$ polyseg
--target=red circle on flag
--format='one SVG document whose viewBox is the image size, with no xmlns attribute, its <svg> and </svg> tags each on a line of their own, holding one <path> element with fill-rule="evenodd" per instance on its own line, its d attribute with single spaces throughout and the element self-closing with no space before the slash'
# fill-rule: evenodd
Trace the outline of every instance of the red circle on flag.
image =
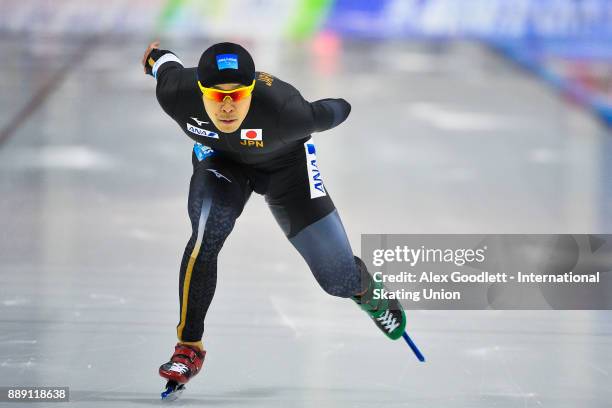
<svg viewBox="0 0 612 408">
<path fill-rule="evenodd" d="M 246 132 L 246 137 L 250 139 L 254 139 L 257 138 L 257 132 L 253 130 L 250 130 Z"/>
</svg>

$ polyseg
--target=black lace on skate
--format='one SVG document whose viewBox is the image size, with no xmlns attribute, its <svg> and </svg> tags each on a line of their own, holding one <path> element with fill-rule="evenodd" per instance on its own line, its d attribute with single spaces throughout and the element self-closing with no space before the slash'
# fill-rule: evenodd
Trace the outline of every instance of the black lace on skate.
<svg viewBox="0 0 612 408">
<path fill-rule="evenodd" d="M 394 317 L 390 310 L 386 310 L 385 314 L 375 319 L 380 322 L 385 329 L 390 333 L 394 330 L 400 326 L 400 322 L 397 322 L 396 317 Z"/>
</svg>

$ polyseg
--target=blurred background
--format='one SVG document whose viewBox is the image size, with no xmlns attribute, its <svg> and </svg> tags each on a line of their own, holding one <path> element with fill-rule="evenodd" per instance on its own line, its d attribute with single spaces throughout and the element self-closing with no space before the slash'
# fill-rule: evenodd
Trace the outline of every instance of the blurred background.
<svg viewBox="0 0 612 408">
<path fill-rule="evenodd" d="M 158 38 L 188 66 L 196 65 L 202 51 L 218 40 L 239 42 L 252 53 L 257 67 L 295 85 L 308 100 L 342 96 L 352 104 L 352 114 L 342 126 L 315 136 L 322 175 L 341 216 L 355 252 L 359 254 L 361 233 L 611 233 L 612 225 L 612 2 L 604 0 L 163 0 L 1 0 L 0 9 L 0 385 L 67 385 L 77 406 L 153 406 L 163 385 L 155 370 L 172 352 L 178 313 L 178 264 L 190 232 L 186 209 L 192 143 L 156 103 L 154 79 L 143 74 L 140 59 L 148 43 Z M 612 319 L 607 311 L 474 312 L 410 311 L 408 329 L 429 360 L 420 366 L 404 344 L 388 342 L 351 303 L 325 295 L 278 228 L 260 196 L 252 197 L 220 255 L 217 293 L 207 317 L 204 342 L 208 352 L 205 372 L 188 386 L 183 405 L 316 406 L 609 407 Z"/>
</svg>

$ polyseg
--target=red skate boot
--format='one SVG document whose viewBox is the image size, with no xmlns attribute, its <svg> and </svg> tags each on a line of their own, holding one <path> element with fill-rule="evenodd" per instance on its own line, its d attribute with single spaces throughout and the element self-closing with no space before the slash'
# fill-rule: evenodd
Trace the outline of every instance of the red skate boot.
<svg viewBox="0 0 612 408">
<path fill-rule="evenodd" d="M 177 343 L 173 354 L 170 361 L 160 366 L 159 373 L 162 377 L 168 379 L 165 390 L 161 394 L 162 400 L 173 400 L 177 398 L 185 388 L 186 383 L 201 370 L 206 352 L 195 347 Z"/>
</svg>

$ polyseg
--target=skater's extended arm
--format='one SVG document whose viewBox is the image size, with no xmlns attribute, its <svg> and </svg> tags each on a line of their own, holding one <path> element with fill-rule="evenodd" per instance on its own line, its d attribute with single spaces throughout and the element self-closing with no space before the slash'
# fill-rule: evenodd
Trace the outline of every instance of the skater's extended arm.
<svg viewBox="0 0 612 408">
<path fill-rule="evenodd" d="M 143 56 L 142 62 L 145 73 L 151 75 L 157 80 L 156 93 L 157 98 L 161 106 L 168 114 L 172 116 L 176 104 L 176 100 L 180 83 L 180 77 L 179 72 L 183 65 L 179 58 L 171 51 L 159 49 L 159 41 L 149 44 Z"/>
<path fill-rule="evenodd" d="M 327 98 L 310 103 L 313 113 L 315 127 L 315 131 L 319 132 L 333 128 L 345 121 L 350 113 L 351 109 L 351 105 L 345 100 L 340 98 L 338 99 Z"/>
<path fill-rule="evenodd" d="M 288 133 L 302 137 L 313 132 L 321 132 L 335 127 L 345 121 L 351 110 L 351 106 L 348 102 L 341 98 L 337 99 L 328 98 L 311 102 L 306 101 L 299 93 L 292 96 L 288 99 L 280 113 L 280 122 L 281 128 L 288 129 Z"/>
</svg>

